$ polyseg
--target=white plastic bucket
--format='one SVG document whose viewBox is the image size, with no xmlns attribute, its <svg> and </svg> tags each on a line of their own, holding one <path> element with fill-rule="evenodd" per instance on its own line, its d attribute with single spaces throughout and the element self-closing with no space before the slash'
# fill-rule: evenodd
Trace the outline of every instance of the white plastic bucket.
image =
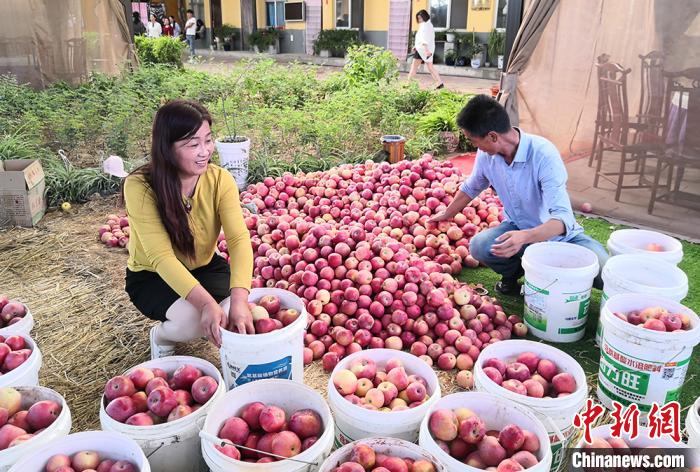
<svg viewBox="0 0 700 472">
<path fill-rule="evenodd" d="M 24 338 L 29 348 L 32 349 L 32 353 L 23 364 L 11 371 L 0 376 L 0 387 L 35 386 L 39 386 L 39 372 L 42 365 L 42 355 L 38 347 L 32 338 L 24 334 L 16 334 Z"/>
<path fill-rule="evenodd" d="M 599 270 L 598 258 L 592 250 L 570 243 L 549 241 L 531 245 L 527 247 L 522 258 L 522 265 L 525 271 L 524 298 L 524 321 L 534 335 L 545 340 L 555 342 L 571 342 L 578 341 L 584 336 L 593 281 Z"/>
<path fill-rule="evenodd" d="M 688 446 L 700 450 L 700 396 L 689 409 L 686 417 L 685 426 L 688 437 Z"/>
<path fill-rule="evenodd" d="M 18 462 L 11 468 L 9 472 L 26 472 L 43 471 L 48 460 L 54 455 L 60 454 L 71 455 L 81 451 L 93 451 L 98 453 L 101 459 L 122 460 L 128 460 L 138 467 L 139 472 L 151 472 L 149 462 L 136 442 L 125 436 L 114 432 L 96 431 L 88 431 L 73 434 L 54 440 L 41 449 L 33 448 L 31 455 L 27 456 Z"/>
<path fill-rule="evenodd" d="M 289 415 L 298 409 L 311 409 L 319 414 L 323 423 L 323 434 L 311 447 L 294 457 L 294 459 L 317 464 L 313 466 L 288 460 L 266 463 L 251 463 L 235 460 L 217 451 L 210 441 L 203 439 L 201 448 L 204 459 L 212 472 L 309 472 L 316 471 L 328 455 L 332 447 L 333 439 L 334 421 L 328 406 L 319 393 L 309 387 L 294 381 L 278 379 L 268 379 L 249 383 L 228 392 L 214 406 L 207 415 L 203 430 L 216 437 L 222 425 L 228 418 L 238 415 L 245 405 L 254 401 L 275 405 L 283 409 Z"/>
<path fill-rule="evenodd" d="M 369 446 L 377 453 L 398 457 L 406 459 L 419 460 L 423 459 L 432 462 L 435 467 L 435 472 L 448 472 L 447 467 L 441 463 L 439 459 L 425 449 L 413 443 L 401 439 L 385 437 L 378 437 L 363 439 L 347 444 L 333 452 L 325 461 L 318 472 L 332 472 L 334 468 L 349 460 L 354 446 L 358 444 L 364 444 Z"/>
<path fill-rule="evenodd" d="M 454 409 L 462 407 L 467 408 L 483 419 L 488 429 L 494 429 L 499 430 L 509 424 L 515 424 L 522 428 L 533 432 L 538 437 L 540 444 L 540 449 L 536 455 L 539 460 L 538 464 L 526 470 L 530 472 L 549 472 L 552 459 L 551 448 L 548 434 L 543 424 L 530 409 L 521 405 L 492 394 L 479 392 L 462 392 L 445 396 L 434 404 L 426 414 L 420 426 L 420 434 L 419 445 L 439 459 L 447 468 L 451 472 L 477 472 L 481 470 L 467 465 L 453 458 L 439 447 L 431 435 L 429 428 L 429 419 L 433 411 L 440 409 Z"/>
<path fill-rule="evenodd" d="M 334 369 L 329 379 L 328 386 L 328 400 L 336 422 L 335 446 L 339 447 L 355 440 L 371 437 L 392 437 L 413 442 L 417 439 L 421 422 L 426 413 L 441 397 L 441 391 L 436 372 L 422 360 L 406 352 L 389 349 L 372 349 L 365 351 L 359 351 L 341 360 Z M 346 400 L 337 390 L 333 383 L 333 378 L 338 371 L 347 368 L 354 360 L 368 358 L 374 360 L 378 367 L 384 367 L 387 361 L 393 358 L 401 359 L 408 375 L 417 375 L 425 379 L 427 384 L 427 393 L 431 396 L 426 402 L 417 407 L 399 411 L 385 412 L 365 409 Z"/>
<path fill-rule="evenodd" d="M 12 335 L 19 334 L 23 334 L 29 336 L 34 326 L 34 321 L 33 316 L 29 308 L 26 304 L 23 304 L 26 310 L 25 316 L 18 322 L 14 324 L 4 327 L 0 329 L 0 335 L 7 337 Z"/>
<path fill-rule="evenodd" d="M 68 435 L 72 426 L 71 415 L 69 408 L 63 397 L 53 390 L 44 387 L 34 386 L 32 387 L 14 387 L 21 393 L 22 397 L 21 410 L 26 410 L 32 405 L 40 401 L 48 400 L 53 401 L 61 405 L 62 409 L 60 414 L 46 430 L 39 434 L 29 441 L 25 442 L 13 447 L 0 451 L 0 472 L 5 472 L 9 470 L 12 465 L 55 439 Z"/>
<path fill-rule="evenodd" d="M 681 243 L 676 239 L 665 234 L 653 231 L 637 229 L 623 229 L 612 232 L 607 242 L 607 246 L 610 253 L 613 256 L 621 254 L 644 254 L 670 263 L 676 265 L 681 262 L 683 255 L 683 248 Z M 646 249 L 646 246 L 651 243 L 660 244 L 666 250 L 662 251 L 651 251 Z"/>
<path fill-rule="evenodd" d="M 215 142 L 217 150 L 219 154 L 220 161 L 220 165 L 231 173 L 235 180 L 239 189 L 245 189 L 247 184 L 249 152 L 251 142 L 248 138 L 240 137 L 245 139 L 245 141 L 234 143 L 225 143 L 218 140 Z"/>
<path fill-rule="evenodd" d="M 560 350 L 544 343 L 524 340 L 507 340 L 486 346 L 478 358 L 474 367 L 475 390 L 490 393 L 530 408 L 545 427 L 550 439 L 552 454 L 552 470 L 556 470 L 561 465 L 566 453 L 566 448 L 574 432 L 572 421 L 575 416 L 584 407 L 588 392 L 587 378 L 585 372 L 578 362 L 572 357 Z M 518 394 L 510 391 L 498 385 L 489 379 L 483 371 L 483 363 L 490 358 L 498 358 L 507 363 L 513 361 L 523 352 L 533 352 L 543 359 L 553 360 L 561 372 L 571 373 L 576 380 L 577 390 L 570 395 L 560 398 L 536 398 Z"/>
<path fill-rule="evenodd" d="M 678 399 L 681 388 L 684 382 L 694 347 L 700 340 L 700 320 L 693 311 L 675 301 L 661 296 L 642 294 L 618 294 L 610 298 L 603 309 L 603 332 L 601 344 L 601 355 L 598 378 L 597 396 L 608 409 L 613 409 L 612 401 L 616 400 L 625 406 L 635 402 L 640 410 L 640 421 L 646 421 L 646 415 L 654 402 L 664 404 Z M 678 332 L 660 332 L 633 325 L 614 316 L 613 312 L 626 313 L 633 310 L 640 310 L 654 306 L 660 306 L 674 313 L 684 313 L 690 317 L 691 330 Z"/>
<path fill-rule="evenodd" d="M 149 361 L 133 367 L 127 371 L 125 375 L 138 367 L 159 368 L 171 375 L 180 365 L 189 364 L 201 370 L 203 374 L 213 377 L 219 384 L 216 392 L 208 402 L 196 411 L 178 420 L 151 426 L 136 426 L 118 422 L 107 414 L 104 396 L 102 397 L 100 411 L 100 422 L 103 430 L 118 432 L 134 440 L 144 451 L 156 471 L 165 470 L 176 470 L 184 472 L 199 471 L 201 464 L 199 432 L 207 414 L 217 400 L 223 396 L 226 390 L 221 375 L 214 365 L 200 358 L 184 356 L 172 356 Z"/>
<path fill-rule="evenodd" d="M 252 335 L 248 334 L 244 335 L 221 329 L 222 343 L 220 351 L 223 374 L 228 390 L 252 381 L 271 378 L 289 379 L 303 383 L 303 336 L 307 321 L 307 315 L 303 301 L 296 295 L 286 290 L 270 288 L 254 288 L 249 295 L 248 302 L 256 302 L 266 295 L 273 295 L 279 298 L 283 307 L 297 309 L 301 315 L 291 324 L 281 329 L 267 333 Z M 223 306 L 224 310 L 228 310 L 228 306 Z"/>
<path fill-rule="evenodd" d="M 651 257 L 645 254 L 621 254 L 610 258 L 606 263 L 602 271 L 602 276 L 604 287 L 600 305 L 601 312 L 607 301 L 611 296 L 621 293 L 643 293 L 663 296 L 679 302 L 685 298 L 688 292 L 688 279 L 686 274 L 676 266 L 659 258 Z M 600 316 L 596 333 L 596 344 L 600 345 L 600 338 L 602 331 L 602 316 Z"/>
</svg>

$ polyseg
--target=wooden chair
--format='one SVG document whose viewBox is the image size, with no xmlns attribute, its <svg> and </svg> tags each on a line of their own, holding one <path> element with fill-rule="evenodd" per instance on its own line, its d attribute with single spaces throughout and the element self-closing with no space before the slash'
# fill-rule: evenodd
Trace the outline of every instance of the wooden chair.
<svg viewBox="0 0 700 472">
<path fill-rule="evenodd" d="M 657 154 L 662 145 L 660 140 L 649 142 L 639 142 L 638 137 L 639 125 L 630 122 L 627 94 L 627 76 L 632 71 L 614 63 L 596 64 L 600 70 L 599 75 L 599 105 L 601 109 L 598 116 L 604 116 L 606 121 L 599 131 L 595 150 L 596 170 L 593 184 L 596 188 L 601 177 L 616 184 L 615 200 L 619 201 L 622 188 L 638 188 L 646 186 L 637 180 L 637 184 L 625 185 L 623 177 L 632 175 L 640 176 L 640 166 L 638 161 Z M 619 170 L 616 172 L 605 172 L 601 171 L 605 151 L 620 153 Z M 631 162 L 635 164 L 635 169 L 628 170 L 626 165 Z"/>
<path fill-rule="evenodd" d="M 676 74 L 668 75 L 668 84 L 666 93 L 663 136 L 666 147 L 657 157 L 657 164 L 647 213 L 652 214 L 656 202 L 660 201 L 689 208 L 700 209 L 700 194 L 680 190 L 687 169 L 700 169 L 700 68 L 693 68 Z M 660 176 L 665 170 L 668 176 L 666 184 L 660 185 Z"/>
<path fill-rule="evenodd" d="M 641 80 L 641 96 L 635 125 L 637 132 L 634 143 L 662 143 L 662 125 L 664 113 L 665 86 L 666 82 L 663 69 L 663 53 L 659 51 L 653 51 L 646 55 L 639 55 L 641 62 L 640 72 Z M 646 156 L 638 160 L 639 165 L 636 169 L 640 171 L 640 182 L 644 179 Z"/>
</svg>

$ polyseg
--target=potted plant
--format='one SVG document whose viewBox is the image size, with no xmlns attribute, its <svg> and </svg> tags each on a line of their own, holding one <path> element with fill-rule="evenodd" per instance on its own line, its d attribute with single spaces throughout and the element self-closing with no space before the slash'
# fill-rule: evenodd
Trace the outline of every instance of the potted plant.
<svg viewBox="0 0 700 472">
<path fill-rule="evenodd" d="M 458 127 L 456 121 L 456 113 L 448 107 L 440 107 L 420 118 L 418 125 L 418 132 L 423 135 L 428 136 L 433 136 L 437 134 L 445 147 L 446 152 L 451 153 L 456 151 L 460 142 L 460 137 Z"/>
<path fill-rule="evenodd" d="M 221 167 L 227 169 L 233 176 L 239 188 L 244 189 L 247 183 L 248 167 L 250 144 L 250 139 L 245 136 L 239 136 L 237 132 L 235 113 L 229 116 L 226 109 L 226 94 L 222 94 L 221 98 L 224 121 L 226 128 L 227 135 L 220 138 L 215 141 Z M 238 84 L 251 65 L 248 65 L 240 75 L 234 84 L 232 92 L 235 91 Z"/>
<path fill-rule="evenodd" d="M 240 29 L 233 26 L 229 24 L 225 24 L 221 26 L 214 29 L 215 41 L 217 45 L 222 44 L 223 50 L 230 51 L 234 49 L 234 43 L 240 32 Z"/>
<path fill-rule="evenodd" d="M 457 52 L 453 49 L 449 50 L 445 53 L 445 64 L 449 66 L 454 66 L 457 58 Z"/>
<path fill-rule="evenodd" d="M 272 54 L 277 54 L 278 50 L 278 42 L 280 34 L 279 30 L 273 27 L 269 27 L 264 29 L 258 29 L 249 35 L 249 41 L 253 49 L 256 53 L 265 52 Z"/>
<path fill-rule="evenodd" d="M 495 59 L 497 62 L 498 69 L 503 69 L 503 59 L 505 51 L 505 34 L 494 29 L 493 29 L 489 36 L 488 43 L 488 55 L 492 63 Z"/>
<path fill-rule="evenodd" d="M 454 32 L 454 50 L 456 54 L 455 65 L 461 67 L 468 65 L 469 59 L 471 56 L 471 52 L 469 39 L 469 35 L 462 33 Z"/>
<path fill-rule="evenodd" d="M 446 41 L 449 43 L 454 43 L 456 35 L 455 34 L 455 30 L 453 29 L 449 29 L 445 31 Z"/>
</svg>

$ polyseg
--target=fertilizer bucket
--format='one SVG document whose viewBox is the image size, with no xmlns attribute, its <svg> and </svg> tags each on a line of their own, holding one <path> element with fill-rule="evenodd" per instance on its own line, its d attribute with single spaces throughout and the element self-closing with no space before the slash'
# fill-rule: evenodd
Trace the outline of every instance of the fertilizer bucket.
<svg viewBox="0 0 700 472">
<path fill-rule="evenodd" d="M 643 254 L 677 265 L 683 259 L 683 251 L 682 244 L 676 239 L 662 233 L 647 230 L 635 229 L 623 229 L 612 232 L 607 242 L 607 246 L 612 256 L 623 254 Z M 653 250 L 649 250 L 649 244 L 654 244 L 659 245 Z"/>
<path fill-rule="evenodd" d="M 293 323 L 281 329 L 267 333 L 252 335 L 248 334 L 244 335 L 221 329 L 222 343 L 220 351 L 222 369 L 227 388 L 231 389 L 255 380 L 272 378 L 289 379 L 303 383 L 303 335 L 307 320 L 307 315 L 303 301 L 296 295 L 286 290 L 269 288 L 257 288 L 251 290 L 248 298 L 249 302 L 256 302 L 266 295 L 274 295 L 280 299 L 282 307 L 299 311 L 300 315 Z M 226 305 L 223 310 L 229 310 Z"/>
<path fill-rule="evenodd" d="M 68 406 L 63 397 L 53 390 L 43 387 L 33 386 L 35 387 L 14 387 L 22 394 L 22 401 L 20 410 L 27 410 L 32 405 L 40 401 L 48 400 L 53 401 L 61 405 L 62 409 L 59 415 L 50 426 L 30 440 L 4 450 L 0 451 L 0 472 L 5 472 L 9 470 L 11 466 L 28 455 L 33 454 L 36 450 L 45 446 L 55 439 L 65 436 L 70 432 L 71 426 L 71 414 Z"/>
<path fill-rule="evenodd" d="M 431 414 L 438 409 L 446 409 L 467 408 L 484 420 L 487 430 L 499 430 L 509 424 L 517 424 L 520 428 L 534 432 L 540 443 L 540 450 L 534 455 L 540 460 L 537 464 L 527 469 L 528 472 L 549 472 L 552 459 L 549 437 L 544 426 L 531 410 L 521 405 L 492 394 L 479 392 L 463 392 L 449 395 L 442 398 L 432 405 L 421 423 L 419 445 L 432 454 L 451 472 L 478 472 L 482 470 L 465 464 L 446 453 L 436 442 L 429 430 L 429 422 Z"/>
<path fill-rule="evenodd" d="M 685 426 L 688 437 L 688 446 L 700 450 L 700 396 L 689 409 L 686 417 Z"/>
<path fill-rule="evenodd" d="M 295 381 L 276 379 L 267 379 L 246 384 L 228 392 L 224 396 L 209 412 L 204 423 L 203 432 L 216 436 L 226 420 L 233 416 L 239 415 L 243 407 L 249 403 L 256 401 L 282 408 L 289 417 L 295 410 L 308 409 L 316 411 L 321 417 L 323 424 L 323 433 L 312 446 L 292 458 L 298 461 L 285 460 L 268 463 L 251 463 L 233 459 L 216 450 L 213 443 L 206 439 L 202 439 L 202 454 L 211 472 L 316 472 L 332 449 L 334 421 L 328 406 L 319 393 L 309 387 Z"/>
<path fill-rule="evenodd" d="M 642 293 L 663 296 L 679 302 L 685 298 L 688 292 L 688 279 L 685 273 L 675 265 L 658 258 L 651 257 L 645 254 L 622 254 L 610 258 L 606 263 L 602 272 L 604 287 L 600 305 L 601 313 L 609 297 L 622 293 Z M 602 331 L 602 316 L 600 316 L 596 333 L 596 344 L 600 345 L 600 338 Z"/>
<path fill-rule="evenodd" d="M 475 390 L 489 393 L 530 408 L 546 428 L 551 445 L 552 455 L 552 470 L 557 470 L 563 462 L 568 444 L 574 432 L 573 419 L 585 404 L 588 393 L 586 374 L 578 362 L 572 357 L 558 349 L 543 343 L 524 340 L 508 340 L 488 345 L 478 357 L 474 367 Z M 504 388 L 492 381 L 483 371 L 483 363 L 490 358 L 498 358 L 507 363 L 514 361 L 522 352 L 532 352 L 542 359 L 548 359 L 552 361 L 559 367 L 559 371 L 572 374 L 576 381 L 577 387 L 576 391 L 569 395 L 559 398 L 536 398 L 518 394 Z"/>
<path fill-rule="evenodd" d="M 0 376 L 0 387 L 35 386 L 39 386 L 39 372 L 42 365 L 42 355 L 36 343 L 28 335 L 22 334 L 16 334 L 25 339 L 28 347 L 32 352 L 25 362 L 16 368 Z"/>
<path fill-rule="evenodd" d="M 102 460 L 127 460 L 134 464 L 139 472 L 151 472 L 150 465 L 143 452 L 133 440 L 123 435 L 112 432 L 98 431 L 87 431 L 73 434 L 54 440 L 41 449 L 32 449 L 32 454 L 19 461 L 11 468 L 9 472 L 35 472 L 44 471 L 46 464 L 51 457 L 58 454 L 62 454 L 70 456 L 80 451 L 96 451 Z"/>
<path fill-rule="evenodd" d="M 617 401 L 626 406 L 636 402 L 641 413 L 640 420 L 645 421 L 652 404 L 657 403 L 661 405 L 678 400 L 686 375 L 694 346 L 700 342 L 700 320 L 693 311 L 675 301 L 660 296 L 643 294 L 618 294 L 610 298 L 604 307 L 602 315 L 603 325 L 597 395 L 601 402 L 609 409 L 613 409 L 612 401 Z M 613 315 L 616 312 L 626 313 L 656 306 L 660 306 L 673 313 L 681 313 L 689 316 L 691 329 L 686 331 L 660 332 L 633 325 Z"/>
<path fill-rule="evenodd" d="M 543 242 L 528 246 L 522 258 L 522 265 L 525 271 L 524 298 L 524 321 L 534 335 L 545 340 L 555 342 L 571 342 L 578 341 L 584 336 L 593 281 L 599 270 L 598 258 L 593 251 L 578 245 L 562 242 Z"/>
<path fill-rule="evenodd" d="M 116 421 L 107 414 L 105 409 L 106 405 L 103 396 L 100 411 L 100 422 L 103 430 L 120 433 L 135 441 L 141 447 L 156 471 L 165 470 L 176 470 L 184 472 L 192 472 L 199 471 L 201 464 L 199 432 L 207 414 L 217 400 L 223 396 L 226 390 L 221 375 L 214 365 L 204 360 L 195 357 L 181 356 L 172 356 L 149 361 L 129 369 L 125 375 L 138 367 L 155 368 L 163 369 L 166 373 L 171 374 L 181 365 L 188 364 L 195 366 L 205 375 L 213 377 L 218 383 L 218 389 L 209 401 L 196 411 L 184 417 L 174 421 L 150 426 L 140 426 L 130 425 Z"/>
<path fill-rule="evenodd" d="M 435 371 L 423 361 L 417 357 L 405 352 L 389 349 L 373 349 L 357 352 L 341 360 L 334 369 L 329 379 L 328 386 L 328 400 L 336 422 L 335 448 L 356 440 L 371 437 L 392 437 L 413 442 L 417 439 L 421 421 L 428 410 L 441 396 L 440 385 Z M 348 368 L 353 361 L 364 358 L 373 359 L 376 363 L 378 368 L 383 368 L 389 359 L 396 358 L 401 360 L 408 375 L 417 375 L 425 379 L 427 386 L 427 393 L 431 397 L 418 407 L 389 412 L 365 409 L 350 402 L 341 395 L 333 383 L 333 378 L 338 371 Z"/>
<path fill-rule="evenodd" d="M 6 326 L 0 329 L 0 336 L 8 337 L 12 335 L 19 334 L 29 335 L 34 326 L 34 320 L 31 312 L 25 303 L 23 304 L 26 310 L 25 316 L 18 322 L 11 325 Z"/>
<path fill-rule="evenodd" d="M 435 467 L 435 472 L 448 472 L 448 468 L 444 465 L 432 454 L 423 448 L 413 443 L 400 439 L 385 437 L 377 437 L 363 439 L 347 444 L 333 452 L 325 461 L 318 472 L 331 472 L 342 463 L 350 460 L 353 447 L 358 444 L 366 445 L 372 448 L 377 454 L 381 454 L 398 457 L 403 459 L 422 460 L 429 460 Z"/>
<path fill-rule="evenodd" d="M 393 164 L 398 162 L 404 160 L 404 151 L 406 138 L 400 135 L 385 135 L 381 137 L 381 141 L 385 153 L 387 154 L 389 162 Z"/>
<path fill-rule="evenodd" d="M 240 137 L 241 141 L 239 142 L 228 143 L 217 140 L 215 144 L 218 152 L 220 165 L 231 173 L 234 178 L 239 189 L 244 190 L 247 184 L 248 169 L 250 142 L 249 138 Z"/>
</svg>

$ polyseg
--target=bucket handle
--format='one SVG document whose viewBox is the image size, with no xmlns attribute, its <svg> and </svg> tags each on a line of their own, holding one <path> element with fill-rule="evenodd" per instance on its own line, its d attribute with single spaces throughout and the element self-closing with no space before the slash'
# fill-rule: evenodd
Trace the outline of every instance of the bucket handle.
<svg viewBox="0 0 700 472">
<path fill-rule="evenodd" d="M 528 294 L 526 289 L 527 285 L 528 284 L 523 284 L 522 287 L 522 291 L 524 296 L 532 295 L 536 293 L 538 292 L 536 291 L 532 291 L 532 292 Z M 557 278 L 547 286 L 542 288 L 541 290 L 546 290 L 548 289 L 558 282 L 559 279 Z"/>
<path fill-rule="evenodd" d="M 567 440 L 564 435 L 560 429 L 550 417 L 545 415 L 544 417 L 546 421 L 554 432 L 557 437 L 562 444 L 563 446 Z"/>
<path fill-rule="evenodd" d="M 163 447 L 168 445 L 175 444 L 181 442 L 180 437 L 177 435 L 164 439 L 159 440 L 145 444 L 147 445 L 145 446 L 150 448 L 153 445 L 158 445 L 153 451 L 146 455 L 147 458 L 149 458 L 155 454 Z"/>
</svg>

